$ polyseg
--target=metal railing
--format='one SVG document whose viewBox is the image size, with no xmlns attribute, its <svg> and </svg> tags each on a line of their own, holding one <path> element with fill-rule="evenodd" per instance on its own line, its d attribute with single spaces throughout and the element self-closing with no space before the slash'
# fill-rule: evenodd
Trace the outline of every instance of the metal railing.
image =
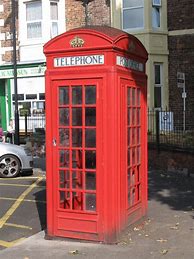
<svg viewBox="0 0 194 259">
<path fill-rule="evenodd" d="M 168 147 L 180 149 L 186 149 L 194 152 L 194 128 L 189 124 L 184 124 L 184 118 L 187 118 L 188 114 L 184 114 L 179 112 L 174 112 L 167 110 L 148 110 L 148 143 L 151 145 L 156 145 L 158 151 L 162 147 Z"/>
<path fill-rule="evenodd" d="M 194 151 L 194 127 L 187 124 L 185 125 L 186 127 L 183 126 L 183 117 L 188 118 L 186 113 L 184 117 L 182 113 L 176 113 L 169 110 L 148 110 L 147 116 L 148 124 L 148 144 L 151 146 L 155 146 L 159 150 L 164 147 L 175 149 L 185 149 L 189 151 Z M 45 116 L 39 115 L 34 117 L 26 116 L 20 119 L 20 143 L 30 140 L 32 144 L 34 150 L 36 149 L 45 150 Z"/>
</svg>

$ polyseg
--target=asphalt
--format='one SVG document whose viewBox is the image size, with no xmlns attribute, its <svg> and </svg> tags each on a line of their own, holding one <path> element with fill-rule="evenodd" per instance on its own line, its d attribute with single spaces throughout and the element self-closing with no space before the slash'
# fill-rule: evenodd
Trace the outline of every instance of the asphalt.
<svg viewBox="0 0 194 259">
<path fill-rule="evenodd" d="M 104 259 L 115 259 L 119 258 L 124 259 L 142 259 L 159 258 L 194 259 L 194 178 L 192 173 L 189 177 L 185 172 L 151 170 L 149 173 L 149 191 L 148 212 L 146 217 L 139 222 L 127 228 L 121 236 L 117 244 L 111 245 L 107 245 L 99 243 L 86 242 L 82 242 L 75 240 L 62 239 L 46 240 L 44 231 L 39 232 L 14 246 L 0 251 L 0 259 L 35 259 L 39 258 L 43 259 L 54 258 L 58 259 L 65 258 L 91 259 L 95 258 Z"/>
</svg>

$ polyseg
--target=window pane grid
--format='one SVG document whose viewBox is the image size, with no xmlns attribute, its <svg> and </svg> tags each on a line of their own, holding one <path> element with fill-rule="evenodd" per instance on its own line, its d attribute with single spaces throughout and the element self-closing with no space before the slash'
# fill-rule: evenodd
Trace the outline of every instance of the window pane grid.
<svg viewBox="0 0 194 259">
<path fill-rule="evenodd" d="M 69 132 L 69 145 L 62 144 L 59 148 L 60 164 L 60 172 L 63 170 L 68 170 L 70 177 L 68 185 L 64 183 L 63 186 L 60 179 L 59 183 L 59 200 L 60 198 L 59 206 L 61 209 L 72 210 L 82 212 L 82 211 L 95 212 L 96 210 L 96 103 L 94 103 L 95 98 L 93 98 L 96 90 L 94 91 L 95 86 L 79 86 L 65 86 L 68 88 L 59 87 L 59 107 L 58 105 L 59 112 L 59 133 L 64 134 L 64 130 Z M 66 109 L 66 113 L 60 111 L 60 109 Z M 60 142 L 64 136 L 59 136 Z M 86 98 L 86 93 L 88 89 L 89 91 L 87 95 L 87 101 Z M 92 110 L 86 111 L 87 108 Z M 67 125 L 63 125 L 65 121 Z M 64 120 L 63 115 L 66 116 Z M 61 88 L 63 92 L 60 92 Z M 88 115 L 90 119 L 87 119 Z M 87 126 L 85 125 L 87 120 Z"/>
<path fill-rule="evenodd" d="M 139 170 L 141 163 L 141 93 L 139 88 L 131 87 L 127 87 L 127 143 L 127 174 L 128 184 L 127 182 L 128 190 L 128 206 L 130 207 L 135 205 L 140 201 L 141 183 L 140 170 Z"/>
</svg>

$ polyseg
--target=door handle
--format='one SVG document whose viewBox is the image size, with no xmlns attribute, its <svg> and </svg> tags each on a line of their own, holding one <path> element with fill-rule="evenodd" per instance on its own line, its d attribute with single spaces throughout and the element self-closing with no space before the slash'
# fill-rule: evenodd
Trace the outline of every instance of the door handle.
<svg viewBox="0 0 194 259">
<path fill-rule="evenodd" d="M 53 142 L 53 146 L 56 146 L 57 145 L 56 140 L 54 137 L 52 141 Z"/>
</svg>

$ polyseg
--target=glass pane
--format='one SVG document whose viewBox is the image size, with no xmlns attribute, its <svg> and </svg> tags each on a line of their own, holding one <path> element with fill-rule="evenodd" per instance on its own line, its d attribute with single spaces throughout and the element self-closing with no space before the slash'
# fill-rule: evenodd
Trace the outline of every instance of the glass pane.
<svg viewBox="0 0 194 259">
<path fill-rule="evenodd" d="M 75 147 L 82 147 L 82 129 L 77 129 L 79 128 L 74 129 L 73 127 L 72 132 L 72 146 Z"/>
<path fill-rule="evenodd" d="M 59 144 L 60 146 L 69 147 L 69 129 L 59 129 Z"/>
<path fill-rule="evenodd" d="M 85 103 L 88 104 L 96 104 L 96 87 L 94 86 L 86 86 L 85 89 Z"/>
<path fill-rule="evenodd" d="M 131 186 L 134 186 L 135 184 L 135 170 L 132 171 L 131 182 Z"/>
<path fill-rule="evenodd" d="M 131 130 L 132 129 L 128 128 L 128 137 L 127 135 L 128 142 L 128 146 L 129 146 L 131 141 L 130 138 L 130 132 Z"/>
<path fill-rule="evenodd" d="M 51 25 L 51 36 L 52 38 L 58 35 L 58 22 L 52 22 Z"/>
<path fill-rule="evenodd" d="M 141 179 L 140 178 L 140 166 L 137 166 L 137 180 L 139 183 Z"/>
<path fill-rule="evenodd" d="M 69 167 L 69 150 L 60 150 L 59 153 L 60 163 L 60 167 Z"/>
<path fill-rule="evenodd" d="M 85 197 L 86 199 L 86 210 L 92 211 L 96 211 L 96 194 L 92 194 L 86 193 Z"/>
<path fill-rule="evenodd" d="M 131 185 L 130 180 L 130 169 L 128 169 L 127 177 L 128 181 L 128 190 L 130 187 L 130 183 Z"/>
<path fill-rule="evenodd" d="M 133 145 L 136 144 L 136 128 L 132 128 L 132 143 Z"/>
<path fill-rule="evenodd" d="M 139 147 L 137 147 L 137 163 L 140 164 L 141 160 L 140 162 L 141 158 L 141 148 Z"/>
<path fill-rule="evenodd" d="M 57 3 L 53 2 L 50 2 L 50 16 L 51 20 L 57 20 L 58 18 L 58 5 L 57 4 L 59 3 L 55 2 Z"/>
<path fill-rule="evenodd" d="M 154 100 L 155 108 L 160 108 L 161 106 L 161 87 L 154 87 Z"/>
<path fill-rule="evenodd" d="M 59 174 L 60 172 L 60 188 L 70 188 L 70 176 L 69 171 L 64 170 L 66 171 L 60 170 Z"/>
<path fill-rule="evenodd" d="M 27 26 L 27 38 L 30 39 L 34 38 L 38 38 L 42 37 L 42 29 L 41 22 L 35 22 L 31 23 L 28 23 Z"/>
<path fill-rule="evenodd" d="M 130 205 L 130 190 L 128 190 L 128 205 Z"/>
<path fill-rule="evenodd" d="M 79 192 L 73 192 L 72 208 L 72 209 L 77 210 L 83 210 L 83 194 Z"/>
<path fill-rule="evenodd" d="M 72 174 L 72 188 L 82 189 L 82 172 L 78 171 L 73 171 Z"/>
<path fill-rule="evenodd" d="M 69 124 L 69 108 L 59 108 L 59 125 L 62 126 L 68 126 Z"/>
<path fill-rule="evenodd" d="M 155 84 L 161 84 L 161 65 L 158 64 L 157 66 L 156 64 L 154 65 L 155 71 Z"/>
<path fill-rule="evenodd" d="M 130 166 L 130 160 L 131 162 L 130 156 L 130 152 L 131 154 L 130 149 L 131 148 L 128 148 L 127 157 L 127 165 Z"/>
<path fill-rule="evenodd" d="M 136 157 L 136 153 L 135 155 L 136 151 L 135 153 L 136 149 L 137 148 L 132 148 L 132 164 L 134 165 L 136 162 L 136 158 L 135 160 Z"/>
<path fill-rule="evenodd" d="M 82 151 L 80 150 L 72 150 L 72 168 L 76 168 L 81 169 L 82 167 Z"/>
<path fill-rule="evenodd" d="M 143 8 L 135 8 L 133 9 L 127 9 L 123 11 L 123 29 L 139 28 L 143 28 L 144 26 L 144 19 Z"/>
<path fill-rule="evenodd" d="M 85 153 L 85 166 L 86 168 L 95 169 L 96 167 L 96 151 L 90 151 L 86 150 Z"/>
<path fill-rule="evenodd" d="M 26 3 L 26 20 L 29 21 L 33 21 L 42 19 L 42 6 L 41 1 L 32 1 L 34 2 Z"/>
<path fill-rule="evenodd" d="M 132 104 L 133 106 L 136 105 L 136 89 L 134 88 L 130 89 L 132 90 Z"/>
<path fill-rule="evenodd" d="M 138 129 L 137 127 L 137 144 L 140 144 L 141 138 L 140 132 L 141 132 L 139 127 Z"/>
<path fill-rule="evenodd" d="M 136 117 L 136 108 L 133 108 L 132 111 L 132 125 L 135 125 L 136 121 L 135 119 Z"/>
<path fill-rule="evenodd" d="M 60 87 L 59 90 L 59 105 L 68 105 L 69 103 L 69 87 Z"/>
<path fill-rule="evenodd" d="M 140 89 L 137 89 L 137 105 L 140 106 L 140 95 L 141 97 L 140 93 L 141 95 Z"/>
<path fill-rule="evenodd" d="M 136 191 L 137 191 L 136 195 L 137 197 L 136 198 L 138 202 L 141 198 L 141 187 L 140 183 L 137 187 Z"/>
<path fill-rule="evenodd" d="M 131 90 L 130 88 L 127 88 L 127 104 L 130 105 L 131 103 L 130 104 L 131 98 L 130 94 Z"/>
<path fill-rule="evenodd" d="M 153 28 L 159 28 L 160 26 L 160 7 L 153 7 L 152 10 L 152 24 Z"/>
<path fill-rule="evenodd" d="M 85 182 L 86 184 L 86 190 L 96 190 L 96 173 L 92 172 L 86 172 Z"/>
<path fill-rule="evenodd" d="M 82 104 L 82 87 L 80 86 L 75 86 L 77 87 L 72 87 L 72 104 Z"/>
<path fill-rule="evenodd" d="M 85 108 L 85 125 L 88 126 L 95 126 L 96 124 L 96 108 Z"/>
<path fill-rule="evenodd" d="M 139 6 L 143 6 L 143 0 L 123 0 L 123 7 L 126 8 Z"/>
<path fill-rule="evenodd" d="M 81 126 L 82 124 L 82 108 L 73 108 L 72 111 L 72 125 L 75 126 Z"/>
<path fill-rule="evenodd" d="M 131 204 L 132 206 L 135 202 L 135 188 L 132 189 L 131 198 Z"/>
<path fill-rule="evenodd" d="M 128 108 L 127 116 L 128 114 L 127 118 L 128 116 L 128 120 L 127 124 L 130 125 L 131 121 L 130 123 L 130 114 L 131 108 Z"/>
<path fill-rule="evenodd" d="M 60 208 L 66 209 L 70 209 L 70 192 L 64 192 L 60 191 Z"/>
<path fill-rule="evenodd" d="M 137 108 L 137 125 L 140 125 L 140 121 L 141 123 L 140 118 L 140 114 L 141 116 L 140 110 L 141 112 L 140 108 Z"/>
<path fill-rule="evenodd" d="M 85 132 L 85 146 L 88 147 L 96 147 L 96 129 L 86 129 Z"/>
</svg>

